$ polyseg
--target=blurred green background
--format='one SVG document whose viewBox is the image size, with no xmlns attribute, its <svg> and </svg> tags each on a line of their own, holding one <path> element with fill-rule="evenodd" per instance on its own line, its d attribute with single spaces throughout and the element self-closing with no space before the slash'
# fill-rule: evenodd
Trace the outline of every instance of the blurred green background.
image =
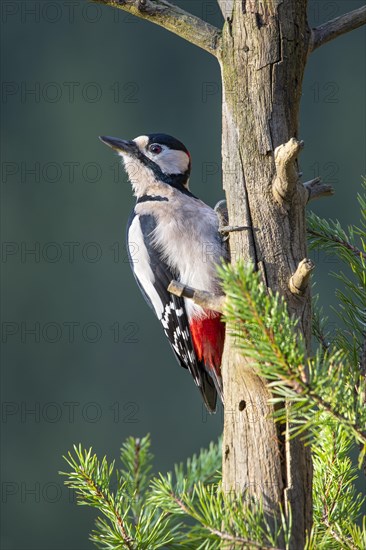
<svg viewBox="0 0 366 550">
<path fill-rule="evenodd" d="M 222 411 L 208 418 L 190 376 L 177 365 L 159 325 L 143 301 L 126 260 L 124 237 L 126 221 L 135 201 L 116 156 L 96 139 L 100 133 L 129 139 L 148 132 L 168 132 L 185 142 L 193 157 L 191 185 L 194 193 L 213 206 L 223 195 L 220 182 L 220 154 L 221 102 L 219 66 L 213 57 L 164 30 L 116 10 L 82 1 L 9 1 L 2 2 L 2 100 L 2 332 L 2 505 L 1 548 L 5 550 L 85 550 L 93 547 L 88 539 L 95 513 L 75 506 L 57 471 L 66 468 L 61 457 L 78 441 L 111 458 L 118 457 L 120 445 L 126 436 L 152 434 L 156 470 L 166 470 L 218 437 L 222 426 Z M 304 83 L 300 134 L 306 145 L 300 161 L 305 181 L 319 174 L 336 188 L 336 196 L 313 206 L 320 215 L 336 217 L 345 224 L 356 220 L 356 196 L 365 168 L 365 31 L 360 29 L 321 48 L 309 60 Z M 359 0 L 336 1 L 314 0 L 309 3 L 309 20 L 313 26 L 363 4 Z M 324 255 L 315 254 L 317 288 L 325 305 L 333 303 L 334 284 L 327 274 L 339 266 Z M 175 1 L 179 5 L 219 26 L 223 23 L 215 1 Z"/>
</svg>

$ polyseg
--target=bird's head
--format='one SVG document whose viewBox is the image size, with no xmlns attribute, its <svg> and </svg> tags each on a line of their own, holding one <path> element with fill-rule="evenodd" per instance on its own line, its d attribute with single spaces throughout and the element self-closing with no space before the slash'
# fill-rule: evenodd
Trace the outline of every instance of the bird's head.
<svg viewBox="0 0 366 550">
<path fill-rule="evenodd" d="M 188 187 L 191 164 L 189 152 L 183 144 L 173 137 L 168 135 L 155 133 L 141 136 L 129 141 L 107 136 L 100 136 L 101 141 L 116 151 L 123 159 L 125 167 L 137 197 L 142 195 L 148 193 L 150 188 L 161 184 L 169 185 L 184 192 L 188 191 Z"/>
</svg>

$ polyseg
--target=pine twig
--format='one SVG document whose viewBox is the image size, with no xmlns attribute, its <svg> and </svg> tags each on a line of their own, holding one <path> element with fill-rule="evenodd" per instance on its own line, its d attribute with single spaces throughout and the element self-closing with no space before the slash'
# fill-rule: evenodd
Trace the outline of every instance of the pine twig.
<svg viewBox="0 0 366 550">
<path fill-rule="evenodd" d="M 104 494 L 95 483 L 92 478 L 87 475 L 86 472 L 82 471 L 82 474 L 85 480 L 88 485 L 97 495 L 101 500 L 105 501 L 107 505 L 114 515 L 117 522 L 118 528 L 122 538 L 128 550 L 134 550 L 133 538 L 129 537 L 123 523 L 122 517 L 117 511 L 115 507 L 108 497 L 108 495 Z"/>
<path fill-rule="evenodd" d="M 330 241 L 339 244 L 348 250 L 354 253 L 357 257 L 362 256 L 366 260 L 366 254 L 357 247 L 342 239 L 333 235 L 318 232 L 308 228 L 307 230 L 308 234 L 318 238 Z"/>
<path fill-rule="evenodd" d="M 185 514 L 195 519 L 200 522 L 202 526 L 212 534 L 218 536 L 222 540 L 229 541 L 235 543 L 239 543 L 246 546 L 256 548 L 263 550 L 281 550 L 280 548 L 266 545 L 250 540 L 213 528 L 209 525 L 207 525 L 201 521 L 196 516 L 184 503 L 178 496 L 173 493 L 169 493 L 171 497 L 174 501 L 181 509 Z"/>
<path fill-rule="evenodd" d="M 329 531 L 335 540 L 341 545 L 340 548 L 345 549 L 347 548 L 351 550 L 358 550 L 359 547 L 355 545 L 349 540 L 342 537 L 334 530 L 327 516 L 323 516 L 323 520 L 324 524 L 329 530 Z"/>
</svg>

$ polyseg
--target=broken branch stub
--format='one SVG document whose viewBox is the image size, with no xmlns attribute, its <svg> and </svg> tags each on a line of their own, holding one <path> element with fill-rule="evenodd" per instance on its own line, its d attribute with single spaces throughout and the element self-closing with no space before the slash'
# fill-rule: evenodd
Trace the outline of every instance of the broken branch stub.
<svg viewBox="0 0 366 550">
<path fill-rule="evenodd" d="M 299 141 L 292 137 L 288 142 L 281 145 L 275 149 L 274 156 L 276 170 L 276 174 L 272 187 L 273 195 L 278 204 L 279 204 L 287 210 L 289 210 L 296 188 L 299 176 L 297 168 L 297 158 L 300 151 L 304 144 L 303 141 Z"/>
<path fill-rule="evenodd" d="M 303 295 L 308 285 L 311 272 L 314 270 L 315 266 L 313 262 L 309 258 L 305 258 L 301 260 L 295 272 L 291 277 L 289 283 L 289 288 L 292 293 L 301 296 Z"/>
<path fill-rule="evenodd" d="M 168 291 L 176 296 L 190 299 L 196 304 L 206 309 L 209 309 L 221 313 L 223 312 L 226 296 L 213 294 L 207 291 L 195 289 L 189 286 L 183 284 L 176 280 L 172 280 L 168 287 Z"/>
<path fill-rule="evenodd" d="M 322 182 L 320 177 L 311 180 L 303 183 L 304 188 L 308 191 L 308 197 L 307 202 L 316 199 L 323 197 L 330 196 L 334 195 L 334 188 L 330 185 Z"/>
</svg>

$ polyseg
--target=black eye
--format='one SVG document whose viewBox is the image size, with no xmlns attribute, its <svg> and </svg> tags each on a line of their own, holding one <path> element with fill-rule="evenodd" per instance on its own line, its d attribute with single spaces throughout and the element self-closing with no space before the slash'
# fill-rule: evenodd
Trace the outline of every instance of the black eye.
<svg viewBox="0 0 366 550">
<path fill-rule="evenodd" d="M 156 144 L 151 144 L 149 147 L 149 151 L 155 154 L 159 154 L 162 150 L 162 147 L 160 145 Z"/>
</svg>

